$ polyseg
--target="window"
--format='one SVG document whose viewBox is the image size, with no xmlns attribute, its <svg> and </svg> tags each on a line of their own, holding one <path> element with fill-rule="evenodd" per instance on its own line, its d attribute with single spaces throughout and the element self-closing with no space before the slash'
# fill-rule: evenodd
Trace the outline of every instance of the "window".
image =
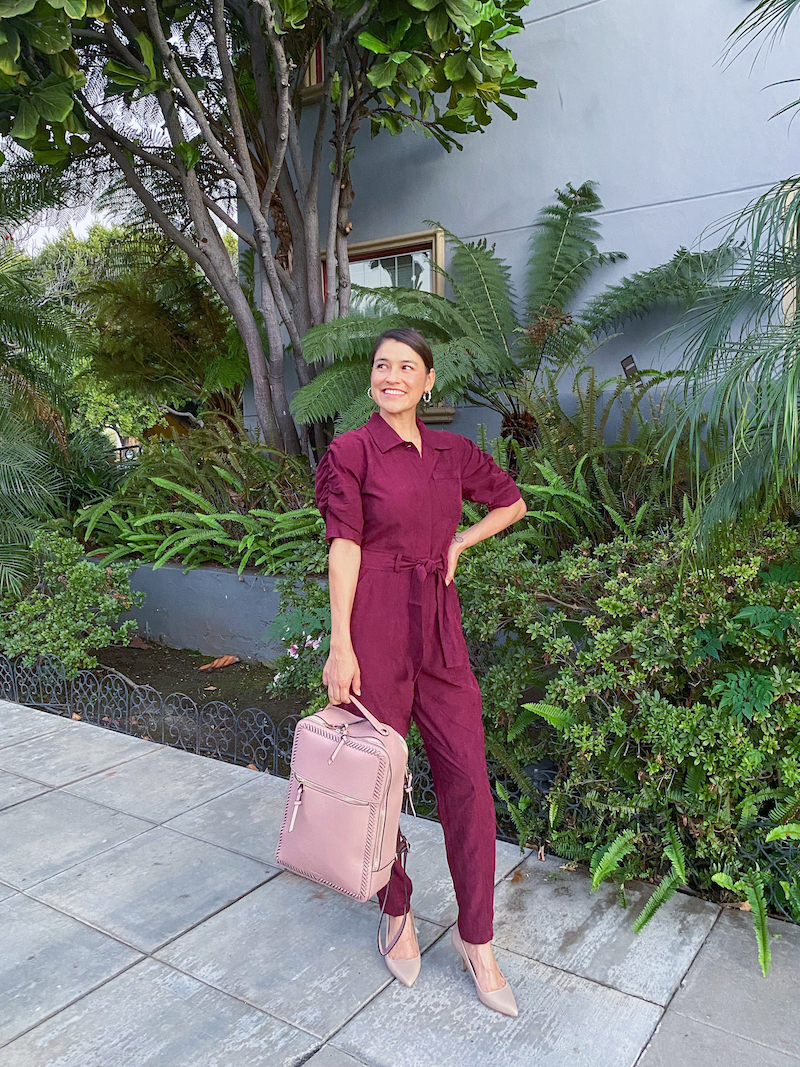
<svg viewBox="0 0 800 1067">
<path fill-rule="evenodd" d="M 390 238 L 352 244 L 348 246 L 352 284 L 368 288 L 389 287 L 411 288 L 444 296 L 444 277 L 438 268 L 444 266 L 444 233 L 440 228 Z M 453 421 L 454 408 L 445 402 L 426 408 L 421 406 L 419 410 L 420 418 L 427 423 L 445 423 Z M 369 305 L 369 297 L 360 297 L 353 294 L 352 305 L 363 309 Z M 325 255 L 323 251 L 323 275 L 325 270 Z"/>
<path fill-rule="evenodd" d="M 309 56 L 308 63 L 303 77 L 303 81 L 300 91 L 301 100 L 305 104 L 311 104 L 316 102 L 321 98 L 324 79 L 324 41 L 320 39 Z"/>
<path fill-rule="evenodd" d="M 356 285 L 372 288 L 387 286 L 409 288 L 444 295 L 444 277 L 436 268 L 444 266 L 444 235 L 442 230 L 436 229 L 396 237 L 351 244 L 348 247 L 350 263 L 351 282 Z M 323 271 L 325 257 L 323 251 Z"/>
</svg>

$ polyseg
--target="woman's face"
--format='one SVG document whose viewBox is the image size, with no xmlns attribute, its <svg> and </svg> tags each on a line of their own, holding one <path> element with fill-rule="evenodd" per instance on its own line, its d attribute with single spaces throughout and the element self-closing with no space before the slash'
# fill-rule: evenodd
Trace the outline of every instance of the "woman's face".
<svg viewBox="0 0 800 1067">
<path fill-rule="evenodd" d="M 435 370 L 427 371 L 423 360 L 410 346 L 392 339 L 387 339 L 381 345 L 374 358 L 371 375 L 371 395 L 382 411 L 388 414 L 399 414 L 406 411 L 414 411 L 426 390 L 432 388 L 435 380 Z"/>
</svg>

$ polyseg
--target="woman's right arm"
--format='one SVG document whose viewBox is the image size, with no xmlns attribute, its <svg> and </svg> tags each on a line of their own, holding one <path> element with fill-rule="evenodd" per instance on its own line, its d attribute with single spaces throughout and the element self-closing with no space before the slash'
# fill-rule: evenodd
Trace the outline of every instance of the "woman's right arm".
<svg viewBox="0 0 800 1067">
<path fill-rule="evenodd" d="M 330 652 L 323 671 L 323 683 L 327 686 L 329 698 L 335 704 L 347 702 L 351 691 L 357 695 L 361 693 L 359 666 L 352 645 L 350 626 L 351 616 L 361 559 L 361 548 L 355 541 L 336 537 L 331 542 L 329 553 L 329 589 L 331 609 L 331 637 Z"/>
</svg>

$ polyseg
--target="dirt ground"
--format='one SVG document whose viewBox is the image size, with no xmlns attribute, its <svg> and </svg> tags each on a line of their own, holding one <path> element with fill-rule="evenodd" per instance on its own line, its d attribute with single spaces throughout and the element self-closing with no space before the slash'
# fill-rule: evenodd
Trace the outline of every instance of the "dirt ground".
<svg viewBox="0 0 800 1067">
<path fill-rule="evenodd" d="M 300 693 L 287 699 L 276 700 L 267 696 L 266 685 L 273 677 L 274 669 L 267 665 L 238 662 L 222 669 L 202 672 L 197 668 L 214 660 L 213 656 L 186 650 L 175 650 L 149 642 L 147 648 L 109 646 L 94 652 L 99 663 L 120 673 L 135 684 L 148 684 L 164 696 L 174 692 L 184 693 L 200 705 L 212 701 L 223 701 L 236 711 L 252 707 L 263 708 L 276 721 L 288 715 L 299 713 L 309 702 L 309 695 Z"/>
</svg>

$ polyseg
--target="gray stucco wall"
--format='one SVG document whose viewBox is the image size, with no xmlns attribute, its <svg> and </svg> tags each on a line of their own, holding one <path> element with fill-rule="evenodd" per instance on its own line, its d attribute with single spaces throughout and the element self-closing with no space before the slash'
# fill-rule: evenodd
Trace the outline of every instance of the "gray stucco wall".
<svg viewBox="0 0 800 1067">
<path fill-rule="evenodd" d="M 776 181 L 797 172 L 799 126 L 789 131 L 790 116 L 770 117 L 797 95 L 793 85 L 767 86 L 799 74 L 800 15 L 790 24 L 781 44 L 772 51 L 750 49 L 729 63 L 721 63 L 728 35 L 754 6 L 754 0 L 533 0 L 523 12 L 526 30 L 508 41 L 522 71 L 540 82 L 527 101 L 516 102 L 519 118 L 515 123 L 498 113 L 486 133 L 465 138 L 463 151 L 446 154 L 436 143 L 410 133 L 397 137 L 360 138 L 352 168 L 356 192 L 351 240 L 360 241 L 415 231 L 431 218 L 464 238 L 486 237 L 511 265 L 515 284 L 521 291 L 529 236 L 537 213 L 567 181 L 597 180 L 603 202 L 603 248 L 628 252 L 629 261 L 600 271 L 595 288 L 668 260 L 679 246 L 694 246 L 699 236 L 721 218 L 737 210 Z M 601 372 L 616 375 L 622 357 L 633 351 L 640 366 L 673 366 L 676 354 L 661 352 L 657 338 L 664 321 L 639 324 L 597 353 Z"/>
<path fill-rule="evenodd" d="M 142 633 L 156 642 L 172 648 L 196 650 L 212 656 L 232 654 L 245 661 L 265 663 L 284 651 L 279 644 L 266 642 L 265 628 L 277 616 L 279 599 L 275 588 L 276 578 L 245 573 L 240 576 L 235 571 L 218 568 L 199 568 L 184 574 L 180 565 L 166 564 L 155 571 L 151 565 L 138 566 L 130 578 L 131 589 L 146 593 L 144 604 L 123 617 L 136 619 Z"/>
</svg>

